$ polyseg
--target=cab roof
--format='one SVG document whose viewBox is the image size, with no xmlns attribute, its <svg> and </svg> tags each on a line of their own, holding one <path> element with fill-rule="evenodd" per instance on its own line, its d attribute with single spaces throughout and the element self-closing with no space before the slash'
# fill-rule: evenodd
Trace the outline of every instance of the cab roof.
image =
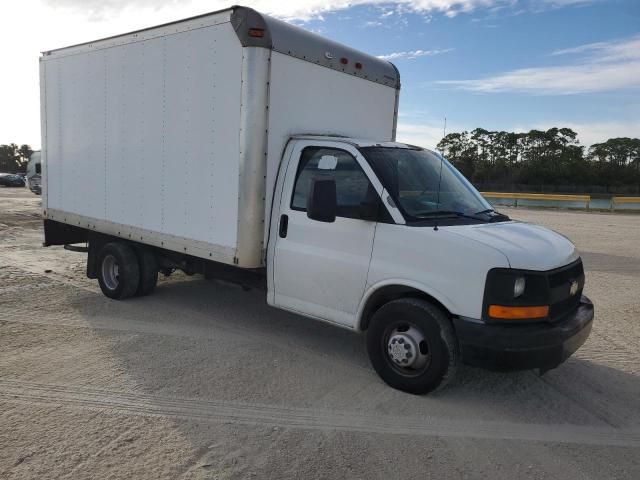
<svg viewBox="0 0 640 480">
<path fill-rule="evenodd" d="M 303 140 L 331 141 L 347 143 L 357 147 L 380 147 L 406 149 L 418 149 L 433 152 L 431 149 L 404 143 L 392 141 L 377 141 L 369 139 L 365 139 L 335 135 L 305 134 L 299 134 L 291 136 L 291 138 Z"/>
</svg>

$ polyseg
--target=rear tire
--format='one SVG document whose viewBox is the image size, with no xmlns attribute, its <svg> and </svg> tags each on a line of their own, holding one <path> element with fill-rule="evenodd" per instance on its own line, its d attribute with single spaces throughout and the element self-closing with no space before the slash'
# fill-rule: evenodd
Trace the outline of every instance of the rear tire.
<svg viewBox="0 0 640 480">
<path fill-rule="evenodd" d="M 441 309 L 426 301 L 413 298 L 403 298 L 386 303 L 373 315 L 367 334 L 367 345 L 369 357 L 373 367 L 382 379 L 392 387 L 413 394 L 425 394 L 443 386 L 454 376 L 459 359 L 458 343 L 450 320 Z"/>
<path fill-rule="evenodd" d="M 99 251 L 97 261 L 97 276 L 100 287 L 104 295 L 112 299 L 121 300 L 132 297 L 136 292 L 139 286 L 140 280 L 140 270 L 137 257 L 133 249 L 128 245 L 118 242 L 112 242 L 104 245 Z"/>
<path fill-rule="evenodd" d="M 140 279 L 138 288 L 135 295 L 138 296 L 145 296 L 150 294 L 154 291 L 157 284 L 159 268 L 155 254 L 147 248 L 141 247 L 136 249 L 140 274 Z"/>
</svg>

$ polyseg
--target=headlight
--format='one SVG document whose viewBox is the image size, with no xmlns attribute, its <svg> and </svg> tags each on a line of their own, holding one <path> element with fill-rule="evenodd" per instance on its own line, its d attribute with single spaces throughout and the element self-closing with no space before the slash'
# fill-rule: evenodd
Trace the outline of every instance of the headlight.
<svg viewBox="0 0 640 480">
<path fill-rule="evenodd" d="M 513 294 L 514 298 L 517 298 L 523 295 L 524 291 L 525 291 L 526 281 L 524 276 L 520 276 L 515 279 L 514 286 Z"/>
<path fill-rule="evenodd" d="M 540 272 L 510 269 L 506 268 L 496 268 L 490 270 L 487 275 L 483 303 L 483 320 L 488 321 L 503 320 L 541 320 L 548 317 L 551 294 L 549 283 L 545 272 Z"/>
</svg>

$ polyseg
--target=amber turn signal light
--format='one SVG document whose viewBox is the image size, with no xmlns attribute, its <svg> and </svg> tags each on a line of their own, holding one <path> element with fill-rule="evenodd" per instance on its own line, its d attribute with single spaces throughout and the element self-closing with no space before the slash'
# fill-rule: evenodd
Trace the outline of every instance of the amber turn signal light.
<svg viewBox="0 0 640 480">
<path fill-rule="evenodd" d="M 535 319 L 547 317 L 549 312 L 549 306 L 528 306 L 524 307 L 516 306 L 512 306 L 490 305 L 488 311 L 490 317 L 498 319 Z"/>
</svg>

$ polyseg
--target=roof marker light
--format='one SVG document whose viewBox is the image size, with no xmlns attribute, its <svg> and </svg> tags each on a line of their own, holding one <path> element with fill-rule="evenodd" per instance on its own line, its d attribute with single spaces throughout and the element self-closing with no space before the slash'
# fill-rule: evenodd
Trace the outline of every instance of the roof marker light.
<svg viewBox="0 0 640 480">
<path fill-rule="evenodd" d="M 355 63 L 355 68 L 358 69 L 362 69 L 363 67 L 362 63 L 358 62 Z"/>
<path fill-rule="evenodd" d="M 260 38 L 264 37 L 264 29 L 258 28 L 250 28 L 248 31 L 248 35 L 251 37 Z"/>
<path fill-rule="evenodd" d="M 347 65 L 348 63 L 348 59 L 345 57 L 343 57 L 340 59 L 340 63 L 344 65 Z"/>
</svg>

